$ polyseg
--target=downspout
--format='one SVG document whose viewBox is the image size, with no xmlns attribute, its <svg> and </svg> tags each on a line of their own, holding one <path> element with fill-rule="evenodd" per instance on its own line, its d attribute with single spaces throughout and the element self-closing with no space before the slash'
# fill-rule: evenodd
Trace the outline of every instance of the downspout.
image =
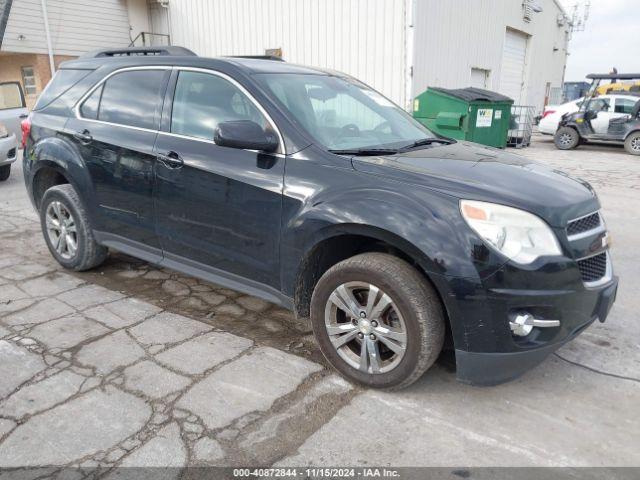
<svg viewBox="0 0 640 480">
<path fill-rule="evenodd" d="M 43 17 L 47 45 L 49 60 L 51 74 L 52 78 L 55 74 L 55 68 L 54 55 L 49 26 L 48 15 L 47 11 L 46 0 L 41 0 L 41 5 Z"/>
<path fill-rule="evenodd" d="M 168 0 L 161 2 L 161 7 L 165 8 L 166 9 L 167 17 L 166 15 L 167 22 L 167 26 L 168 44 L 172 46 L 172 39 L 171 18 L 171 12 L 169 2 L 169 0 Z"/>
<path fill-rule="evenodd" d="M 405 71 L 404 106 L 407 111 L 411 113 L 413 110 L 412 102 L 413 88 L 414 50 L 414 26 L 415 4 L 415 0 L 404 0 L 405 13 L 405 66 L 404 71 Z"/>
</svg>

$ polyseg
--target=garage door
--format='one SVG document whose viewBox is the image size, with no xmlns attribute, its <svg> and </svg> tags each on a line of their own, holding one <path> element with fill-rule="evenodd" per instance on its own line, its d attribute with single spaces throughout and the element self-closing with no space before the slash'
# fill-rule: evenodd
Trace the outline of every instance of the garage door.
<svg viewBox="0 0 640 480">
<path fill-rule="evenodd" d="M 500 80 L 500 93 L 514 99 L 514 103 L 519 104 L 522 100 L 522 95 L 524 79 L 527 42 L 527 35 L 513 30 L 507 29 L 503 51 Z"/>
</svg>

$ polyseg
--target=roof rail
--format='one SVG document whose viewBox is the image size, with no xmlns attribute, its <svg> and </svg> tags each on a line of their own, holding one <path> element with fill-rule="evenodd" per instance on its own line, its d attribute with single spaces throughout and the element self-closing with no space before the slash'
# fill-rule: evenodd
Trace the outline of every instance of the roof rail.
<svg viewBox="0 0 640 480">
<path fill-rule="evenodd" d="M 272 55 L 230 55 L 224 57 L 228 58 L 232 58 L 251 59 L 258 59 L 262 60 L 279 61 L 284 62 L 285 60 L 278 56 Z"/>
<path fill-rule="evenodd" d="M 122 57 L 129 56 L 197 56 L 194 52 L 184 47 L 170 46 L 160 46 L 156 47 L 138 47 L 122 48 L 99 50 L 85 54 L 80 58 Z"/>
</svg>

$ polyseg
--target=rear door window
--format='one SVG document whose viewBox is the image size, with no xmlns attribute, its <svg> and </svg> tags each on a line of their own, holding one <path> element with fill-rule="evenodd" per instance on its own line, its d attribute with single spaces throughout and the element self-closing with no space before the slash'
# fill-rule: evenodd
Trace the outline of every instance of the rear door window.
<svg viewBox="0 0 640 480">
<path fill-rule="evenodd" d="M 135 70 L 117 73 L 107 79 L 103 86 L 97 88 L 81 105 L 80 112 L 83 117 L 128 126 L 150 129 L 157 129 L 159 114 L 164 87 L 166 70 Z"/>
<path fill-rule="evenodd" d="M 627 114 L 631 114 L 637 100 L 635 100 L 624 98 L 615 98 L 615 104 L 614 111 L 617 113 Z"/>
<path fill-rule="evenodd" d="M 33 110 L 39 110 L 45 107 L 55 100 L 92 72 L 92 70 L 70 69 L 62 69 L 57 72 L 41 94 Z"/>
<path fill-rule="evenodd" d="M 5 83 L 0 83 L 0 110 L 12 109 L 25 107 L 25 102 L 19 84 L 16 82 L 9 82 Z"/>
</svg>

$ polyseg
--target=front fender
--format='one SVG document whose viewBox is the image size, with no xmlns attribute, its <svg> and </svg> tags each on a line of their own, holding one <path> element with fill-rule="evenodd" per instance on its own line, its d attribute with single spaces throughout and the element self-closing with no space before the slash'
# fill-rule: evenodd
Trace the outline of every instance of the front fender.
<svg viewBox="0 0 640 480">
<path fill-rule="evenodd" d="M 625 142 L 626 140 L 630 135 L 640 132 L 640 125 L 634 128 L 633 128 L 626 133 L 624 138 Z"/>
<path fill-rule="evenodd" d="M 575 121 L 571 122 L 570 119 L 573 115 L 570 113 L 566 113 L 564 114 L 563 114 L 558 123 L 558 127 L 569 126 L 575 126 Z"/>
<path fill-rule="evenodd" d="M 491 274 L 505 262 L 488 250 L 466 224 L 459 213 L 458 199 L 445 194 L 413 186 L 400 191 L 376 186 L 352 189 L 331 188 L 306 199 L 283 225 L 281 248 L 282 280 L 283 289 L 289 294 L 293 293 L 300 269 L 308 255 L 324 240 L 341 235 L 359 235 L 386 242 L 412 258 L 427 273 L 439 276 L 479 278 L 482 274 Z M 385 183 L 378 178 L 370 180 L 378 184 Z M 360 179 L 368 179 L 367 175 L 359 175 Z"/>
<path fill-rule="evenodd" d="M 329 238 L 340 235 L 351 234 L 366 236 L 389 243 L 415 258 L 427 272 L 445 273 L 448 262 L 444 262 L 445 252 L 451 245 L 446 239 L 453 235 L 452 226 L 442 211 L 419 204 L 412 198 L 397 192 L 374 189 L 359 188 L 344 192 L 338 192 L 330 198 L 316 199 L 299 213 L 285 229 L 302 252 L 308 252 L 321 242 Z M 457 206 L 456 200 L 450 207 L 455 210 Z"/>
<path fill-rule="evenodd" d="M 584 112 L 572 112 L 568 113 L 564 113 L 559 122 L 558 127 L 570 127 L 575 129 L 579 131 L 580 124 L 584 123 Z"/>
<path fill-rule="evenodd" d="M 327 240 L 347 235 L 358 235 L 380 241 L 397 249 L 417 263 L 430 279 L 443 302 L 448 318 L 459 318 L 455 298 L 457 290 L 453 288 L 459 281 L 465 284 L 480 284 L 479 260 L 474 258 L 474 252 L 488 250 L 475 237 L 459 215 L 458 198 L 413 187 L 401 192 L 376 188 L 361 188 L 321 195 L 306 203 L 286 224 L 283 233 L 283 253 L 282 258 L 283 286 L 286 293 L 294 297 L 296 287 L 303 278 L 302 271 L 308 264 L 307 258 L 321 258 L 310 254 Z M 450 325 L 456 345 L 462 345 L 466 330 L 462 322 L 451 321 Z M 501 264 L 492 257 L 493 263 L 487 262 L 495 271 Z M 484 261 L 493 255 L 487 251 Z"/>
</svg>

